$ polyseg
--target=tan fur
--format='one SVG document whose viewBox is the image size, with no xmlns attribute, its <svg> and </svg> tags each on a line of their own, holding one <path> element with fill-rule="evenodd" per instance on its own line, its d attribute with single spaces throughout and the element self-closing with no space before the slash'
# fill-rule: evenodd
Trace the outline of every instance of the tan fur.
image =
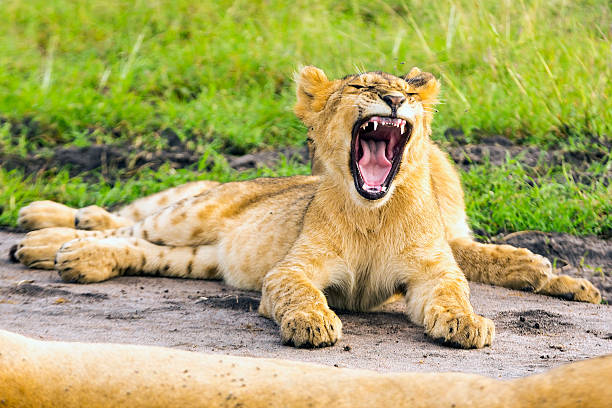
<svg viewBox="0 0 612 408">
<path fill-rule="evenodd" d="M 157 407 L 305 407 L 412 407 L 532 408 L 539 407 L 561 408 L 578 407 L 605 408 L 612 402 L 612 355 L 570 364 L 552 370 L 546 373 L 508 381 L 501 381 L 472 374 L 452 373 L 401 373 L 381 374 L 371 371 L 331 367 L 288 361 L 196 353 L 157 347 L 110 344 L 91 344 L 38 341 L 0 330 L 0 405 L 8 407 L 63 407 L 128 407 L 132 408 Z"/>
<path fill-rule="evenodd" d="M 402 79 L 385 73 L 367 73 L 330 81 L 319 68 L 305 67 L 298 76 L 296 115 L 307 125 L 315 175 L 228 183 L 223 185 L 197 184 L 168 191 L 167 196 L 179 201 L 154 212 L 163 197 L 153 196 L 105 218 L 121 217 L 126 226 L 111 230 L 73 233 L 65 229 L 46 229 L 28 234 L 15 254 L 26 265 L 56 268 L 65 281 L 94 282 L 129 273 L 202 278 L 219 277 L 239 288 L 262 290 L 261 313 L 275 320 L 280 326 L 282 341 L 298 346 L 322 346 L 334 344 L 340 337 L 342 324 L 329 306 L 358 310 L 371 310 L 396 294 L 404 295 L 410 320 L 422 326 L 430 337 L 465 348 L 489 346 L 494 336 L 494 322 L 475 314 L 469 301 L 468 279 L 598 303 L 600 293 L 587 281 L 553 275 L 549 261 L 524 249 L 475 243 L 467 225 L 459 177 L 444 153 L 430 140 L 432 112 L 440 83 L 430 74 L 414 69 Z M 391 107 L 381 99 L 386 96 L 402 96 L 407 99 L 396 111 L 412 125 L 412 133 L 403 154 L 400 168 L 385 197 L 368 201 L 356 192 L 349 165 L 352 126 L 363 117 L 391 115 Z M 28 220 L 25 226 L 33 227 L 42 204 L 33 204 L 20 212 L 20 219 Z M 149 216 L 137 221 L 135 213 Z M 95 230 L 96 221 L 86 225 Z"/>
</svg>

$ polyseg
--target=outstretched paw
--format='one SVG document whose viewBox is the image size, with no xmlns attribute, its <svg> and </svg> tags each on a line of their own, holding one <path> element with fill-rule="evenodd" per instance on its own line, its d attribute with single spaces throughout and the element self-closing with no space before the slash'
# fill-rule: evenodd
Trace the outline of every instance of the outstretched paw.
<svg viewBox="0 0 612 408">
<path fill-rule="evenodd" d="M 33 268 L 46 269 L 53 269 L 55 256 L 60 247 L 65 243 L 78 237 L 78 231 L 68 228 L 46 228 L 41 230 L 29 232 L 17 245 L 14 257 L 20 262 L 25 265 Z"/>
<path fill-rule="evenodd" d="M 297 310 L 292 312 L 288 312 L 282 319 L 281 324 L 281 335 L 283 343 L 293 345 L 297 347 L 323 347 L 330 346 L 336 343 L 341 337 L 342 325 L 340 320 L 333 311 L 326 307 L 320 307 L 307 310 Z"/>
<path fill-rule="evenodd" d="M 70 241 L 63 245 L 56 254 L 55 261 L 55 268 L 62 279 L 67 282 L 86 283 L 91 283 L 103 281 L 111 278 L 119 274 L 119 267 L 116 254 L 117 247 L 112 245 L 112 239 L 106 239 L 84 238 Z"/>
<path fill-rule="evenodd" d="M 565 275 L 559 275 L 551 278 L 549 282 L 540 289 L 538 293 L 559 297 L 569 300 L 585 302 L 597 304 L 601 303 L 602 298 L 600 292 L 592 283 L 585 279 L 579 278 L 575 278 Z"/>
<path fill-rule="evenodd" d="M 524 248 L 516 248 L 509 245 L 500 245 L 495 248 L 491 255 L 502 268 L 503 271 L 500 284 L 505 287 L 533 292 L 537 290 L 541 287 L 553 276 L 552 271 L 552 266 L 549 260 Z"/>
<path fill-rule="evenodd" d="M 492 269 L 498 271 L 496 276 L 492 279 L 492 283 L 510 288 L 523 290 L 551 296 L 559 297 L 570 300 L 594 303 L 601 303 L 601 296 L 599 290 L 588 281 L 584 279 L 579 279 L 564 275 L 554 275 L 549 259 L 523 248 L 518 248 L 508 245 L 488 245 L 486 253 L 493 262 Z"/>
<path fill-rule="evenodd" d="M 495 328 L 494 324 L 491 320 L 472 313 L 453 313 L 438 306 L 431 311 L 425 321 L 425 329 L 427 334 L 434 339 L 439 340 L 449 345 L 464 348 L 480 348 L 491 345 L 495 334 Z"/>
<path fill-rule="evenodd" d="M 35 201 L 19 210 L 17 224 L 22 228 L 28 230 L 37 230 L 45 228 L 57 227 L 74 228 L 76 210 L 62 204 L 51 201 Z"/>
</svg>

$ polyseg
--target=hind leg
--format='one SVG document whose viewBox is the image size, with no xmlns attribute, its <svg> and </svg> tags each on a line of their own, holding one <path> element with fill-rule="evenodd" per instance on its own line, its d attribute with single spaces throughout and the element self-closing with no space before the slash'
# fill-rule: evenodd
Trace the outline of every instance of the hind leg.
<svg viewBox="0 0 612 408">
<path fill-rule="evenodd" d="M 90 206 L 79 209 L 72 208 L 62 204 L 51 201 L 36 201 L 20 209 L 18 217 L 18 225 L 22 228 L 29 231 L 53 227 L 76 228 L 86 230 L 101 230 L 114 229 L 132 225 L 163 208 L 186 198 L 201 194 L 219 184 L 213 181 L 200 181 L 189 183 L 142 198 L 112 213 L 98 206 Z"/>
<path fill-rule="evenodd" d="M 217 250 L 215 246 L 173 247 L 156 245 L 141 238 L 114 236 L 120 231 L 83 231 L 67 228 L 48 228 L 31 232 L 18 244 L 15 256 L 20 262 L 30 267 L 44 269 L 56 269 L 64 281 L 84 283 L 99 282 L 119 275 L 137 274 L 202 279 L 217 278 Z"/>
<path fill-rule="evenodd" d="M 202 194 L 211 189 L 221 184 L 215 181 L 202 180 L 202 181 L 191 182 L 172 188 L 160 192 L 155 194 L 138 199 L 114 212 L 115 216 L 133 221 L 130 224 L 118 226 L 117 228 L 130 225 L 135 222 L 140 221 L 162 209 L 178 202 L 186 198 L 193 197 Z"/>
<path fill-rule="evenodd" d="M 469 280 L 501 286 L 514 289 L 526 290 L 551 296 L 561 297 L 565 299 L 594 303 L 601 303 L 601 296 L 598 290 L 587 280 L 574 278 L 564 275 L 557 275 L 552 272 L 552 268 L 548 259 L 523 248 L 518 248 L 508 245 L 498 245 L 477 243 L 470 238 L 458 238 L 449 242 L 457 262 Z"/>
<path fill-rule="evenodd" d="M 129 238 L 140 239 L 159 246 L 186 247 L 193 247 L 209 245 L 217 241 L 220 224 L 219 219 L 216 215 L 224 207 L 219 208 L 215 200 L 210 200 L 209 194 L 188 198 L 174 205 L 169 206 L 146 218 L 128 227 L 98 231 L 86 231 L 69 228 L 47 228 L 28 233 L 19 243 L 16 247 L 13 256 L 22 263 L 28 266 L 46 269 L 53 269 L 56 254 L 62 245 L 77 238 Z"/>
<path fill-rule="evenodd" d="M 122 275 L 146 275 L 203 279 L 217 278 L 217 249 L 213 246 L 183 247 L 168 247 L 153 244 L 143 239 L 123 237 L 111 237 L 102 239 L 92 238 L 84 238 L 72 240 L 62 245 L 55 257 L 55 268 L 63 280 L 68 282 L 89 283 L 98 282 Z"/>
</svg>

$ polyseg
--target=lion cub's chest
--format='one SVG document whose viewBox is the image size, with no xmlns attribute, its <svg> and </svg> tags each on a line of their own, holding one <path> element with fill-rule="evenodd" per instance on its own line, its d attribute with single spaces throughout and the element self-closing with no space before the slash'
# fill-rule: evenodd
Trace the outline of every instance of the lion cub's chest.
<svg viewBox="0 0 612 408">
<path fill-rule="evenodd" d="M 378 258 L 371 258 L 358 263 L 348 262 L 332 274 L 332 284 L 324 290 L 329 303 L 333 307 L 350 310 L 367 311 L 379 306 L 396 293 L 404 286 L 401 276 L 401 268 L 393 258 L 384 259 Z"/>
</svg>

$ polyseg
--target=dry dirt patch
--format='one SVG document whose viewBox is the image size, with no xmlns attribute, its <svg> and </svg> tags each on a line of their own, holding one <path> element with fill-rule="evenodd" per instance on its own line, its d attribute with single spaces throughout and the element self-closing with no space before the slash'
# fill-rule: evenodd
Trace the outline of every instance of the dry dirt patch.
<svg viewBox="0 0 612 408">
<path fill-rule="evenodd" d="M 609 306 L 584 304 L 479 284 L 471 284 L 473 305 L 477 312 L 494 320 L 497 330 L 497 337 L 492 347 L 479 350 L 462 350 L 445 347 L 425 337 L 422 329 L 408 322 L 401 302 L 385 306 L 383 310 L 369 313 L 337 312 L 344 325 L 344 337 L 335 347 L 313 350 L 297 349 L 281 345 L 277 325 L 256 313 L 260 297 L 258 293 L 233 289 L 219 282 L 145 277 L 123 277 L 92 285 L 67 284 L 61 281 L 55 272 L 29 269 L 7 261 L 9 248 L 24 234 L 0 232 L 0 328 L 42 339 L 94 342 L 112 342 L 157 345 L 197 351 L 249 356 L 273 357 L 313 362 L 332 366 L 373 369 L 384 372 L 395 371 L 461 371 L 505 378 L 522 376 L 566 363 L 612 352 L 612 310 Z"/>
</svg>

